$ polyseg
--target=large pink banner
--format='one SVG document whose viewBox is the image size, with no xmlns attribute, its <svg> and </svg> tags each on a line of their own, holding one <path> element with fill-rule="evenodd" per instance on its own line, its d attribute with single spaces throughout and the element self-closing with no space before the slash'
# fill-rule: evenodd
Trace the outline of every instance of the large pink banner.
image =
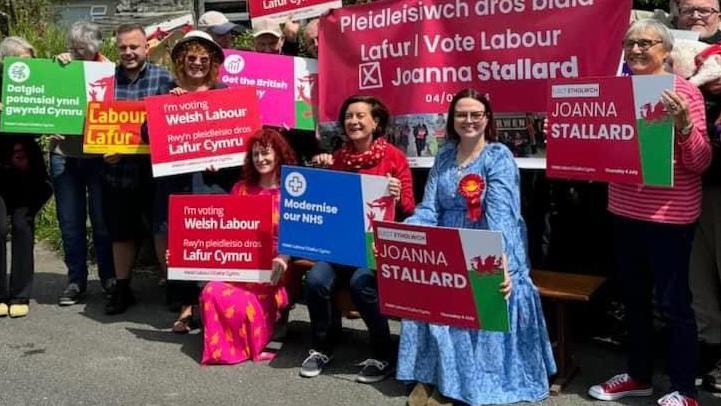
<svg viewBox="0 0 721 406">
<path fill-rule="evenodd" d="M 631 6 L 631 0 L 434 0 L 428 1 L 401 0 L 373 3 L 334 10 L 321 18 L 319 70 L 320 78 L 320 122 L 333 121 L 343 100 L 353 94 L 360 93 L 378 96 L 387 103 L 393 115 L 444 113 L 454 93 L 464 88 L 472 87 L 488 93 L 497 112 L 545 112 L 547 79 L 615 75 L 621 59 L 621 40 L 628 25 Z"/>
</svg>

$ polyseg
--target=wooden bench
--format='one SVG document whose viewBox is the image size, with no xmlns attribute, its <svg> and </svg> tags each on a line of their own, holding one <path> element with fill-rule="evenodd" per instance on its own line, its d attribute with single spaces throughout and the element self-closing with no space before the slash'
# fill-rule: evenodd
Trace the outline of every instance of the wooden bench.
<svg viewBox="0 0 721 406">
<path fill-rule="evenodd" d="M 555 350 L 555 358 L 558 370 L 551 384 L 550 390 L 552 395 L 558 395 L 579 369 L 573 359 L 570 349 L 570 325 L 567 319 L 568 307 L 571 303 L 589 302 L 594 294 L 604 282 L 606 278 L 598 276 L 537 270 L 531 271 L 531 277 L 542 298 L 554 304 L 556 341 Z"/>
<path fill-rule="evenodd" d="M 598 276 L 537 270 L 531 271 L 531 277 L 542 298 L 553 304 L 553 309 L 555 313 L 555 349 L 554 353 L 557 366 L 557 373 L 551 383 L 550 393 L 557 396 L 578 370 L 570 351 L 570 325 L 567 319 L 568 311 L 568 306 L 574 303 L 587 303 L 604 282 L 606 278 Z M 292 300 L 296 300 L 302 296 L 302 277 L 313 265 L 315 261 L 300 259 L 292 262 L 292 270 L 286 285 Z M 342 289 L 335 296 L 335 305 L 346 314 L 356 311 L 348 290 Z"/>
</svg>

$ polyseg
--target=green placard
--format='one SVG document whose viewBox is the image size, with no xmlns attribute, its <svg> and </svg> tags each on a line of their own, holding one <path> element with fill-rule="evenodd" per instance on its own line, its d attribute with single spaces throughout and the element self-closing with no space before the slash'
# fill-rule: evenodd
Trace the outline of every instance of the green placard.
<svg viewBox="0 0 721 406">
<path fill-rule="evenodd" d="M 2 98 L 3 108 L 0 117 L 0 131 L 20 133 L 53 133 L 71 135 L 82 135 L 88 100 L 101 101 L 114 98 L 114 64 L 108 63 L 77 61 L 64 65 L 52 60 L 20 58 L 5 58 L 3 69 Z"/>
</svg>

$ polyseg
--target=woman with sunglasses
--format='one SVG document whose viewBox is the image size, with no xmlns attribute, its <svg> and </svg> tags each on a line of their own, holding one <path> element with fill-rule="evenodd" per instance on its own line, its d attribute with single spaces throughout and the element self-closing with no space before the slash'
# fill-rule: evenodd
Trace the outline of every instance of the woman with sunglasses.
<svg viewBox="0 0 721 406">
<path fill-rule="evenodd" d="M 227 87 L 218 80 L 220 67 L 224 59 L 222 48 L 207 33 L 200 31 L 189 31 L 174 47 L 171 53 L 173 63 L 172 70 L 177 86 L 169 93 L 180 96 L 187 93 L 209 91 Z M 235 167 L 218 171 L 207 171 L 202 173 L 182 174 L 156 179 L 155 204 L 153 227 L 157 255 L 167 252 L 168 239 L 167 234 L 168 199 L 171 194 L 206 193 L 228 193 L 241 171 Z M 179 334 L 187 333 L 194 327 L 193 318 L 193 306 L 198 304 L 200 289 L 197 283 L 186 281 L 168 281 L 168 300 L 173 308 L 178 304 L 180 308 L 177 320 L 173 323 L 172 332 Z M 150 134 L 150 143 L 155 136 L 164 136 L 164 134 Z M 165 264 L 165 257 L 158 262 Z M 117 284 L 120 288 L 120 279 Z"/>
</svg>

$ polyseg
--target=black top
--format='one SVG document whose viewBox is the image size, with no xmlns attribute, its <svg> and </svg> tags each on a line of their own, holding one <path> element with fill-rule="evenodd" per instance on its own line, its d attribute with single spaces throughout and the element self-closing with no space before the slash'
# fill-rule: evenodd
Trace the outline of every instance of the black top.
<svg viewBox="0 0 721 406">
<path fill-rule="evenodd" d="M 22 207 L 27 207 L 32 215 L 39 211 L 52 194 L 52 190 L 41 150 L 34 136 L 26 134 L 1 134 L 0 139 L 0 194 L 9 210 Z M 21 168 L 17 166 L 13 157 L 16 153 L 16 146 L 18 151 L 23 150 L 27 160 L 27 168 Z"/>
<path fill-rule="evenodd" d="M 710 165 L 703 176 L 703 186 L 721 186 L 721 127 L 717 128 L 715 123 L 721 114 L 721 95 L 710 93 L 701 88 L 705 103 L 707 130 L 711 142 L 712 152 L 712 160 Z M 721 31 L 717 31 L 714 35 L 701 41 L 710 44 L 716 44 L 721 43 Z"/>
</svg>

